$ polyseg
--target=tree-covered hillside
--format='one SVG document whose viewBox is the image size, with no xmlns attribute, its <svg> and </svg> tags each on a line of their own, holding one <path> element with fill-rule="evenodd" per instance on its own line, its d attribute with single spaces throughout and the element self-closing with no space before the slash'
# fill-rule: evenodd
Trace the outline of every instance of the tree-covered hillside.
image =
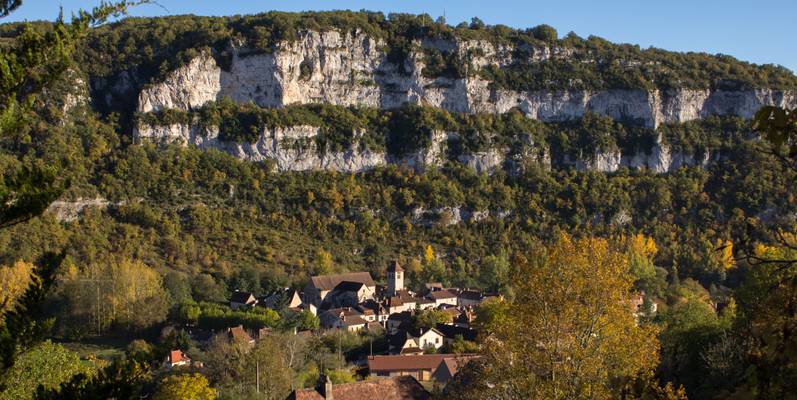
<svg viewBox="0 0 797 400">
<path fill-rule="evenodd" d="M 671 52 L 658 49 L 641 49 L 637 46 L 612 43 L 594 36 L 584 39 L 572 33 L 560 37 L 554 29 L 544 25 L 522 30 L 499 25 L 486 25 L 476 18 L 469 24 L 447 25 L 443 19 L 434 20 L 430 15 L 384 14 L 377 12 L 332 11 L 297 13 L 272 12 L 242 17 L 210 17 L 180 16 L 157 18 L 128 18 L 121 22 L 101 27 L 93 32 L 81 57 L 92 62 L 85 65 L 91 75 L 105 76 L 134 67 L 154 76 L 174 69 L 206 48 L 214 49 L 216 55 L 223 58 L 232 40 L 255 51 L 270 52 L 282 43 L 295 40 L 300 33 L 307 30 L 320 31 L 360 32 L 385 43 L 393 61 L 400 62 L 413 50 L 422 51 L 414 40 L 482 40 L 497 45 L 511 46 L 517 52 L 532 52 L 534 47 L 562 48 L 573 54 L 572 58 L 553 59 L 539 63 L 523 63 L 503 70 L 476 71 L 502 87 L 526 89 L 571 86 L 573 81 L 581 81 L 584 87 L 592 89 L 619 88 L 710 88 L 722 85 L 784 89 L 797 88 L 797 80 L 788 70 L 773 66 L 758 66 L 737 60 L 730 56 Z M 437 66 L 438 74 L 462 75 L 460 64 L 468 61 L 452 59 L 444 54 L 424 54 Z"/>
<path fill-rule="evenodd" d="M 283 306 L 234 311 L 226 302 L 235 289 L 261 296 L 279 288 L 302 288 L 311 275 L 367 270 L 381 284 L 389 261 L 397 259 L 407 272 L 407 287 L 421 291 L 430 282 L 504 295 L 476 312 L 477 343 L 457 342 L 446 349 L 459 354 L 480 351 L 497 365 L 475 364 L 447 394 L 454 398 L 479 398 L 487 388 L 506 399 L 506 387 L 536 390 L 538 399 L 565 390 L 575 398 L 590 398 L 582 378 L 594 379 L 596 397 L 682 398 L 681 386 L 691 398 L 787 398 L 794 388 L 795 281 L 793 271 L 764 261 L 794 258 L 795 170 L 743 118 L 729 115 L 649 128 L 591 113 L 570 121 L 544 122 L 530 119 L 514 109 L 504 114 L 456 113 L 413 103 L 390 109 L 319 104 L 266 108 L 220 99 L 186 111 L 170 109 L 133 116 L 136 95 L 101 102 L 115 85 L 133 95 L 206 50 L 225 66 L 231 44 L 252 52 L 270 52 L 308 30 L 360 31 L 384 43 L 389 60 L 399 66 L 412 53 L 423 58 L 427 77 L 481 76 L 495 89 L 720 88 L 797 89 L 797 77 L 780 67 L 747 65 L 730 57 L 675 53 L 559 34 L 546 25 L 521 31 L 474 21 L 454 27 L 432 17 L 344 11 L 311 13 L 266 13 L 253 16 L 213 18 L 186 16 L 127 19 L 91 29 L 62 47 L 54 66 L 47 63 L 45 44 L 67 31 L 64 24 L 2 25 L 2 65 L 14 66 L 19 79 L 5 82 L 0 135 L 0 289 L 0 357 L 0 395 L 18 379 L 25 399 L 166 396 L 179 385 L 196 385 L 204 395 L 231 398 L 254 398 L 255 370 L 266 365 L 274 373 L 268 398 L 284 398 L 292 387 L 312 387 L 322 372 L 337 384 L 357 379 L 356 361 L 388 347 L 385 335 L 323 333 L 315 316 Z M 153 125 L 189 124 L 217 128 L 223 142 L 252 143 L 266 129 L 304 124 L 320 128 L 313 140 L 318 151 L 341 151 L 356 146 L 397 156 L 428 147 L 434 131 L 457 132 L 441 168 L 415 169 L 391 164 L 356 173 L 327 171 L 277 172 L 270 161 L 247 162 L 217 150 L 133 141 L 130 122 Z M 555 168 L 520 157 L 516 166 L 482 174 L 455 161 L 457 156 L 500 146 L 520 155 L 531 142 L 562 156 L 600 151 L 649 152 L 657 144 L 688 154 L 712 153 L 711 163 L 661 173 L 623 168 L 611 173 L 584 171 L 554 159 Z M 530 58 L 535 48 L 559 49 L 548 60 L 478 70 L 456 55 L 421 47 L 422 40 L 479 40 L 512 48 L 515 59 Z M 40 353 L 51 347 L 78 377 L 44 376 L 45 386 L 34 395 L 36 377 L 18 371 L 52 366 Z M 161 370 L 163 359 L 175 348 L 206 364 L 200 377 Z M 227 341 L 227 329 L 238 325 L 268 336 L 252 348 Z M 519 370 L 502 344 L 533 349 L 535 357 Z M 76 76 L 84 74 L 92 98 L 82 102 Z M 419 313 L 410 323 L 434 325 L 440 315 Z M 561 337 L 551 337 L 548 312 L 555 314 Z M 608 317 L 607 342 L 592 330 Z M 594 366 L 585 374 L 570 368 L 582 359 Z M 562 308 L 526 307 L 528 301 L 552 302 Z M 628 311 L 625 301 L 639 294 L 639 307 Z M 315 331 L 308 339 L 294 334 L 295 330 Z M 109 351 L 114 363 L 94 356 Z M 566 368 L 565 381 L 550 376 Z M 35 344 L 44 337 L 62 344 Z M 627 342 L 621 335 L 642 333 Z M 17 68 L 21 59 L 33 65 Z"/>
</svg>

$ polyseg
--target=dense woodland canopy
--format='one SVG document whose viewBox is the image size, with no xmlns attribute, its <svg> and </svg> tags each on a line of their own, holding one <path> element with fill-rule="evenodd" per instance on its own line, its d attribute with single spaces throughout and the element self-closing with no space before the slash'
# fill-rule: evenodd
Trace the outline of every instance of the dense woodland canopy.
<svg viewBox="0 0 797 400">
<path fill-rule="evenodd" d="M 23 96 L 24 102 L 6 100 L 0 145 L 0 195 L 30 194 L 34 209 L 58 196 L 73 208 L 85 199 L 104 198 L 108 206 L 82 208 L 72 219 L 47 212 L 18 208 L 14 225 L 0 230 L 2 367 L 0 389 L 25 389 L 15 398 L 33 398 L 37 382 L 44 383 L 36 398 L 138 397 L 142 392 L 166 398 L 178 387 L 212 399 L 217 389 L 226 398 L 252 398 L 253 362 L 275 372 L 267 395 L 281 399 L 291 388 L 312 386 L 322 371 L 338 383 L 355 380 L 350 361 L 385 346 L 383 337 L 327 334 L 306 341 L 285 332 L 318 328 L 317 317 L 285 310 L 232 311 L 224 303 L 233 289 L 263 293 L 281 287 L 301 287 L 312 274 L 367 270 L 380 282 L 390 259 L 405 264 L 410 288 L 430 282 L 502 292 L 508 300 L 479 309 L 480 350 L 496 361 L 494 370 L 469 370 L 448 394 L 455 398 L 475 398 L 486 387 L 511 388 L 529 396 L 571 398 L 606 397 L 679 398 L 681 385 L 691 398 L 787 398 L 795 393 L 795 275 L 793 269 L 760 260 L 793 260 L 794 170 L 765 143 L 752 139 L 749 123 L 733 116 L 660 127 L 656 132 L 593 115 L 569 123 L 545 124 L 511 113 L 499 116 L 454 114 L 412 105 L 389 111 L 312 105 L 266 110 L 221 100 L 191 114 L 172 111 L 139 117 L 157 123 L 193 121 L 218 126 L 228 140 L 249 141 L 254 128 L 302 122 L 322 127 L 318 147 L 329 150 L 350 147 L 354 130 L 366 128 L 375 134 L 359 144 L 401 155 L 425 144 L 432 129 L 448 128 L 463 132 L 462 152 L 474 152 L 492 144 L 514 145 L 518 131 L 568 151 L 621 148 L 646 151 L 657 132 L 666 143 L 690 152 L 711 150 L 722 156 L 704 168 L 683 168 L 667 174 L 622 169 L 615 173 L 584 172 L 529 163 L 520 170 L 481 174 L 455 163 L 422 172 L 390 166 L 356 174 L 313 172 L 275 173 L 269 163 L 248 163 L 218 151 L 134 143 L 116 115 L 82 106 L 65 111 L 56 100 L 70 87 L 54 80 L 45 96 Z M 557 64 L 530 70 L 483 71 L 498 85 L 529 88 L 549 70 L 578 75 L 592 87 L 702 87 L 728 84 L 792 88 L 796 78 L 780 68 L 752 66 L 726 57 L 671 53 L 558 35 L 548 26 L 519 31 L 478 22 L 454 28 L 421 16 L 334 12 L 301 14 L 269 13 L 250 17 L 131 19 L 93 29 L 74 56 L 92 75 L 110 78 L 133 65 L 152 77 L 162 75 L 207 45 L 222 59 L 229 39 L 243 37 L 256 51 L 271 51 L 278 40 L 292 40 L 300 29 L 358 29 L 385 40 L 392 58 L 406 57 L 412 37 L 426 36 L 486 39 L 497 43 L 570 46 L 585 57 L 605 57 L 592 70 L 572 70 Z M 631 290 L 644 291 L 647 311 L 655 301 L 658 311 L 643 314 L 639 327 L 617 308 L 585 315 L 613 321 L 599 339 L 580 348 L 572 343 L 550 354 L 536 342 L 561 343 L 535 328 L 550 315 L 575 321 L 561 326 L 563 342 L 583 332 L 584 305 L 613 305 Z M 201 350 L 178 328 L 182 323 L 214 330 L 236 325 L 273 328 L 276 333 L 252 348 L 217 337 Z M 81 360 L 60 344 L 16 342 L 16 334 L 30 327 L 65 346 L 107 341 L 123 344 L 121 361 Z M 487 338 L 593 366 L 584 375 L 572 374 L 571 366 L 527 360 L 526 370 L 507 368 L 506 351 Z M 207 363 L 206 376 L 162 376 L 149 368 L 176 347 Z M 28 28 L 8 24 L 0 29 L 7 45 L 21 38 L 38 44 L 51 27 L 43 24 Z M 438 73 L 456 76 L 464 72 L 449 55 L 426 54 L 437 61 Z M 614 70 L 616 57 L 644 60 L 636 74 Z M 490 212 L 482 221 L 454 221 L 454 209 Z M 575 298 L 550 289 L 566 278 L 578 283 Z M 553 300 L 562 306 L 552 311 L 526 305 Z M 22 180 L 39 166 L 49 173 L 32 182 Z M 433 324 L 438 315 L 419 315 L 416 325 Z M 49 369 L 60 372 L 42 377 L 28 372 Z M 52 282 L 42 279 L 46 265 L 52 266 Z M 548 378 L 558 367 L 566 370 L 559 380 Z M 37 183 L 51 183 L 54 188 L 39 192 Z M 577 358 L 587 348 L 595 358 Z M 461 342 L 458 352 L 473 351 Z M 3 61 L 16 60 L 6 51 Z"/>
</svg>

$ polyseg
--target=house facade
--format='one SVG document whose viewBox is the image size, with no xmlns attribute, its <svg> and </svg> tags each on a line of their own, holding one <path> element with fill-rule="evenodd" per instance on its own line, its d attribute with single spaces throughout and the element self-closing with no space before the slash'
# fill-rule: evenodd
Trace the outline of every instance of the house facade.
<svg viewBox="0 0 797 400">
<path fill-rule="evenodd" d="M 369 374 L 372 377 L 387 377 L 410 376 L 420 381 L 430 381 L 443 359 L 450 357 L 455 357 L 455 355 L 428 354 L 430 355 L 398 355 L 376 356 L 369 357 L 367 361 Z"/>
<path fill-rule="evenodd" d="M 305 285 L 302 299 L 304 303 L 320 306 L 329 294 L 341 283 L 345 281 L 349 282 L 362 283 L 367 289 L 372 294 L 376 292 L 376 285 L 368 272 L 356 272 L 354 273 L 349 273 L 319 276 L 312 277 L 309 282 Z"/>
</svg>

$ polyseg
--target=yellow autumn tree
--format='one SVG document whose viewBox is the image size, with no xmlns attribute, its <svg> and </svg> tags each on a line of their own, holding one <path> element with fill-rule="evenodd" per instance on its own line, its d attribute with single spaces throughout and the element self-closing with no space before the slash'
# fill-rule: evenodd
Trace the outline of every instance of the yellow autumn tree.
<svg viewBox="0 0 797 400">
<path fill-rule="evenodd" d="M 3 313 L 13 307 L 15 302 L 26 290 L 31 281 L 31 274 L 33 271 L 33 264 L 22 261 L 18 261 L 10 266 L 0 266 L 0 313 Z"/>
<path fill-rule="evenodd" d="M 640 233 L 622 240 L 626 245 L 629 270 L 636 283 L 637 288 L 642 290 L 650 286 L 656 277 L 656 272 L 654 262 L 654 258 L 658 251 L 658 249 L 653 239 Z"/>
<path fill-rule="evenodd" d="M 733 253 L 733 243 L 729 240 L 716 239 L 714 242 L 707 240 L 704 243 L 704 251 L 703 255 L 705 264 L 704 268 L 709 271 L 724 277 L 728 270 L 732 269 L 737 265 Z"/>
<path fill-rule="evenodd" d="M 161 382 L 152 400 L 213 400 L 217 398 L 217 393 L 216 389 L 210 387 L 207 379 L 201 374 L 196 373 L 189 375 L 168 376 Z"/>
<path fill-rule="evenodd" d="M 623 249 L 615 249 L 607 240 L 590 238 L 576 240 L 562 234 L 549 249 L 533 251 L 528 257 L 519 257 L 514 281 L 516 297 L 502 312 L 501 324 L 495 324 L 484 340 L 486 352 L 479 379 L 485 382 L 473 385 L 480 391 L 464 398 L 584 399 L 615 399 L 637 379 L 649 379 L 658 361 L 657 331 L 653 326 L 637 324 L 631 303 L 633 278 L 629 272 L 627 257 Z"/>
<path fill-rule="evenodd" d="M 73 264 L 67 265 L 59 280 L 59 293 L 64 304 L 69 304 L 68 315 L 63 316 L 73 334 L 93 332 L 102 333 L 114 324 L 130 329 L 143 329 L 163 320 L 169 308 L 163 295 L 163 286 L 160 274 L 152 268 L 138 261 L 120 260 L 105 264 L 92 264 L 81 268 Z"/>
<path fill-rule="evenodd" d="M 433 248 L 431 245 L 427 245 L 425 249 L 424 256 L 424 261 L 428 264 L 432 263 L 435 259 L 435 253 Z"/>
</svg>

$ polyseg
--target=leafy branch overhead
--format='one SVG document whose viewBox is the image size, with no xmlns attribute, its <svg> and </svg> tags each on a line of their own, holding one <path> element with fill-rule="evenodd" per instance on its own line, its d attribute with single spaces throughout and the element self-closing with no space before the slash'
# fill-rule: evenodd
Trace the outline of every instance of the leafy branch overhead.
<svg viewBox="0 0 797 400">
<path fill-rule="evenodd" d="M 42 108 L 37 106 L 42 100 L 42 94 L 60 80 L 73 65 L 73 54 L 80 40 L 84 38 L 91 27 L 101 24 L 112 18 L 124 15 L 129 7 L 148 2 L 141 1 L 102 2 L 90 12 L 81 11 L 68 22 L 61 17 L 48 29 L 37 29 L 31 24 L 26 24 L 23 31 L 10 46 L 0 47 L 0 142 L 11 142 L 27 136 L 27 131 L 31 129 L 31 114 Z M 56 171 L 51 167 L 27 159 L 5 166 L 0 176 L 0 228 L 25 221 L 41 213 L 69 186 L 68 171 Z M 6 0 L 0 6 L 0 16 L 6 16 L 21 5 L 21 0 Z"/>
<path fill-rule="evenodd" d="M 753 128 L 764 134 L 764 138 L 772 144 L 776 152 L 781 153 L 785 148 L 787 157 L 794 159 L 797 155 L 797 109 L 791 110 L 773 106 L 764 106 L 755 114 Z"/>
</svg>

